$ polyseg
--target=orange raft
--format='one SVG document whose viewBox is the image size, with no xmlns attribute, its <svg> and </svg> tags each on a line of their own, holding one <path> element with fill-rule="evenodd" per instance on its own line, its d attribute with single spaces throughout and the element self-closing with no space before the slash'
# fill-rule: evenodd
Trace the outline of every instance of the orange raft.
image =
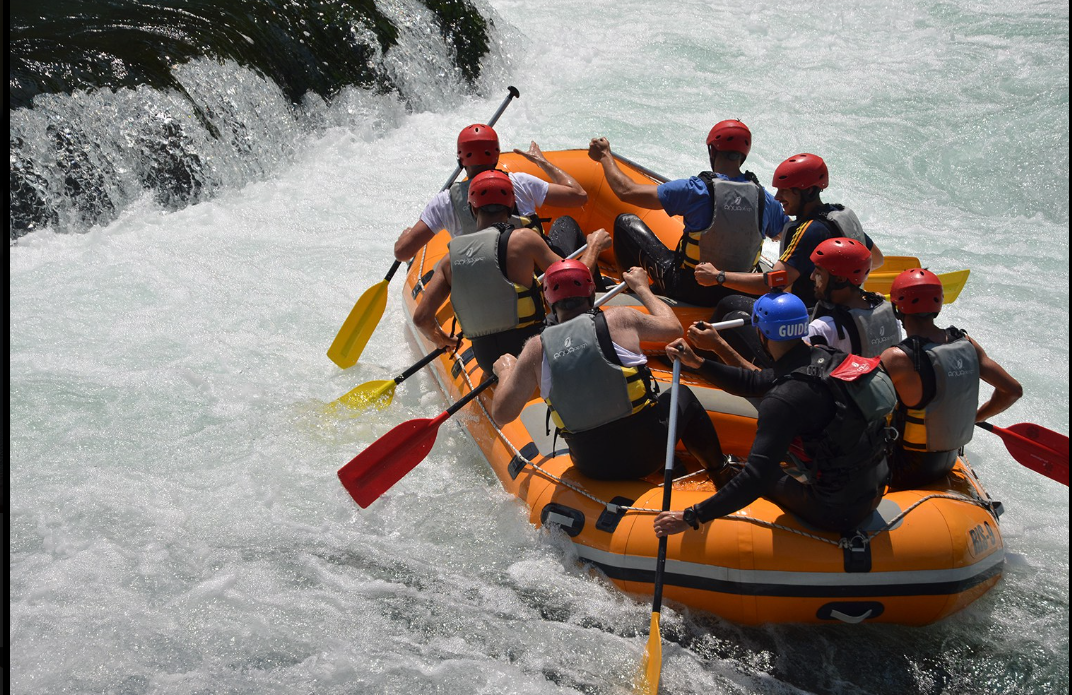
<svg viewBox="0 0 1072 695">
<path fill-rule="evenodd" d="M 875 622 L 921 625 L 937 621 L 967 606 L 999 581 L 1004 563 L 1004 548 L 998 522 L 1001 504 L 992 501 L 963 456 L 946 479 L 927 488 L 889 492 L 853 539 L 815 529 L 762 498 L 734 514 L 669 538 L 664 597 L 742 624 L 776 623 Z M 651 526 L 662 500 L 662 472 L 648 479 L 613 482 L 591 480 L 574 470 L 564 443 L 545 434 L 546 405 L 537 397 L 527 404 L 520 418 L 499 429 L 490 417 L 493 388 L 467 407 L 472 416 L 462 420 L 503 486 L 527 505 L 533 525 L 558 528 L 571 539 L 581 560 L 598 569 L 628 593 L 652 594 L 658 543 Z M 601 168 L 580 150 L 546 153 L 550 160 L 577 179 L 589 194 L 589 203 L 579 211 L 544 207 L 537 213 L 544 218 L 570 213 L 586 232 L 603 226 L 612 232 L 614 217 L 623 211 L 638 214 L 668 246 L 675 246 L 683 225 L 661 211 L 641 210 L 619 202 L 604 181 Z M 756 409 L 750 401 L 722 392 L 690 373 L 681 378 L 697 395 L 714 422 L 726 453 L 746 457 L 755 433 Z M 456 355 L 446 355 L 433 362 L 434 372 L 447 398 L 453 402 L 466 394 L 484 378 L 465 340 Z M 416 257 L 407 274 L 404 295 L 406 315 L 411 316 L 431 271 L 447 249 L 448 233 L 440 232 Z M 671 508 L 680 510 L 715 494 L 714 486 L 701 471 L 674 481 Z M 503 155 L 500 168 L 539 174 L 535 167 L 517 155 Z M 670 369 L 653 351 L 650 366 L 662 389 L 669 388 Z M 636 181 L 652 183 L 657 176 L 623 159 L 620 167 Z M 685 325 L 711 311 L 672 302 Z M 449 300 L 438 312 L 439 323 L 449 326 L 452 312 Z M 435 347 L 414 331 L 424 352 Z M 628 305 L 631 298 L 619 294 L 621 303 Z"/>
</svg>

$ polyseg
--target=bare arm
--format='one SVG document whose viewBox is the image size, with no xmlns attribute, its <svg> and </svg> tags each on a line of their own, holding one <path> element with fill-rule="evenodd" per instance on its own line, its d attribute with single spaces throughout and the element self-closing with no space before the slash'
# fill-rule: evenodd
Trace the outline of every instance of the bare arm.
<svg viewBox="0 0 1072 695">
<path fill-rule="evenodd" d="M 417 251 L 435 236 L 435 231 L 431 230 L 421 219 L 414 225 L 404 230 L 396 242 L 394 248 L 394 254 L 397 261 L 407 261 L 414 257 Z"/>
<path fill-rule="evenodd" d="M 978 409 L 976 416 L 977 422 L 986 420 L 1004 411 L 1019 399 L 1023 393 L 1021 384 L 1004 370 L 997 362 L 987 356 L 985 352 L 978 343 L 969 337 L 978 354 L 980 367 L 980 378 L 995 388 L 989 400 Z"/>
<path fill-rule="evenodd" d="M 613 241 L 610 235 L 606 230 L 601 228 L 586 236 L 587 247 L 579 258 L 581 262 L 588 266 L 594 278 L 597 277 L 599 255 L 605 250 L 611 248 Z"/>
<path fill-rule="evenodd" d="M 590 143 L 588 156 L 602 165 L 607 182 L 619 200 L 647 209 L 662 209 L 662 205 L 658 198 L 657 191 L 657 185 L 637 183 L 624 174 L 617 165 L 611 153 L 609 142 L 604 138 L 594 138 Z"/>
<path fill-rule="evenodd" d="M 587 193 L 576 180 L 567 173 L 554 165 L 546 158 L 536 142 L 532 140 L 528 152 L 514 148 L 513 152 L 522 156 L 534 163 L 548 176 L 551 182 L 544 203 L 548 205 L 563 207 L 579 207 L 585 205 L 588 199 Z"/>
<path fill-rule="evenodd" d="M 649 313 L 648 315 L 635 311 L 631 311 L 638 336 L 641 342 L 668 342 L 682 335 L 681 325 L 676 315 L 671 307 L 652 293 L 646 271 L 639 267 L 632 267 L 622 275 L 623 279 Z"/>
<path fill-rule="evenodd" d="M 883 367 L 892 380 L 900 402 L 910 408 L 917 406 L 922 399 L 923 395 L 922 381 L 911 360 L 905 352 L 898 347 L 894 346 L 884 350 L 881 356 L 881 362 Z"/>
<path fill-rule="evenodd" d="M 697 348 L 714 351 L 726 365 L 756 371 L 761 368 L 747 360 L 734 350 L 710 324 L 700 321 L 692 324 L 687 331 L 687 336 Z"/>
<path fill-rule="evenodd" d="M 439 324 L 436 318 L 436 313 L 449 295 L 451 278 L 449 255 L 445 255 L 441 260 L 425 289 L 421 300 L 414 311 L 413 320 L 415 325 L 421 333 L 438 347 L 453 347 L 457 341 L 445 332 Z"/>
<path fill-rule="evenodd" d="M 508 354 L 501 356 L 494 365 L 494 372 L 499 378 L 492 409 L 492 417 L 498 425 L 502 426 L 516 419 L 537 388 L 542 366 L 542 343 L 539 336 L 534 336 L 525 343 L 518 358 Z"/>
<path fill-rule="evenodd" d="M 754 295 L 766 294 L 769 290 L 762 273 L 744 272 L 726 272 L 723 286 L 736 291 Z M 710 263 L 697 264 L 694 273 L 697 283 L 703 286 L 712 286 L 717 284 L 717 277 L 719 270 Z M 799 271 L 779 260 L 774 263 L 773 270 L 782 270 L 786 271 L 788 285 L 787 288 L 791 288 L 793 284 L 800 276 Z"/>
</svg>

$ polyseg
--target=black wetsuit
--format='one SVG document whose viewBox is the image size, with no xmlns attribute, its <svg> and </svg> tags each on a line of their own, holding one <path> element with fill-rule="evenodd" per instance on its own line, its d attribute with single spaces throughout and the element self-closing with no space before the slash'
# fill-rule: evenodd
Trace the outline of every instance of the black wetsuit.
<svg viewBox="0 0 1072 695">
<path fill-rule="evenodd" d="M 740 396 L 764 396 L 759 404 L 756 436 L 745 467 L 712 497 L 695 506 L 698 519 L 705 522 L 730 514 L 746 506 L 761 496 L 771 500 L 813 526 L 834 531 L 851 531 L 874 510 L 880 500 L 888 473 L 884 455 L 861 463 L 860 470 L 848 479 L 803 484 L 782 471 L 780 464 L 787 456 L 791 444 L 798 436 L 805 441 L 821 441 L 835 417 L 836 404 L 830 389 L 815 381 L 792 378 L 778 379 L 811 363 L 811 348 L 801 343 L 775 363 L 775 368 L 755 371 L 731 367 L 707 359 L 700 372 L 719 387 Z"/>
<path fill-rule="evenodd" d="M 589 477 L 605 480 L 618 480 L 640 478 L 664 467 L 669 425 L 671 394 L 668 390 L 659 395 L 657 404 L 628 417 L 579 433 L 562 432 L 562 436 L 568 444 L 572 461 L 579 470 Z M 678 436 L 685 447 L 707 470 L 716 470 L 723 465 L 723 455 L 715 429 L 706 411 L 689 388 L 681 384 L 678 402 Z"/>
</svg>

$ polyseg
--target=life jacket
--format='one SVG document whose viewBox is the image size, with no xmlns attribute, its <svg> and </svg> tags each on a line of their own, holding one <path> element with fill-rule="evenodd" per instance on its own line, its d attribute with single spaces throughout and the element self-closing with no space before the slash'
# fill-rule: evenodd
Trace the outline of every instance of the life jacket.
<svg viewBox="0 0 1072 695">
<path fill-rule="evenodd" d="M 923 398 L 918 406 L 912 409 L 900 403 L 895 419 L 900 445 L 907 452 L 932 453 L 957 451 L 972 439 L 978 403 L 980 372 L 978 354 L 974 346 L 963 331 L 950 326 L 947 330 L 951 340 L 942 344 L 927 341 L 917 335 L 901 342 L 899 346 L 912 361 L 923 382 Z"/>
<path fill-rule="evenodd" d="M 507 224 L 498 224 L 487 229 L 453 238 L 448 245 L 452 273 L 451 300 L 454 311 L 465 336 L 471 339 L 543 322 L 545 312 L 539 282 L 534 278 L 532 284 L 527 288 L 512 282 L 505 276 L 507 247 L 513 228 Z"/>
<path fill-rule="evenodd" d="M 835 413 L 830 423 L 818 434 L 798 437 L 792 449 L 800 454 L 798 458 L 818 496 L 831 503 L 852 504 L 883 486 L 889 473 L 885 455 L 887 446 L 887 418 L 897 405 L 896 391 L 888 375 L 879 368 L 880 359 L 845 354 L 828 346 L 811 346 L 811 363 L 777 379 L 774 386 L 792 379 L 821 383 L 828 391 L 835 403 Z"/>
<path fill-rule="evenodd" d="M 552 419 L 558 429 L 571 433 L 583 432 L 635 414 L 655 404 L 650 371 L 646 365 L 627 367 L 622 365 L 615 351 L 603 312 L 596 309 L 559 324 L 545 328 L 541 336 L 543 352 L 550 371 L 551 387 L 545 399 Z"/>
<path fill-rule="evenodd" d="M 732 181 L 716 177 L 712 172 L 703 172 L 698 176 L 706 184 L 712 203 L 712 217 L 710 225 L 705 229 L 688 233 L 683 236 L 681 246 L 682 268 L 693 269 L 701 262 L 711 262 L 717 269 L 735 272 L 750 272 L 756 267 L 762 247 L 762 227 L 766 194 L 753 173 L 746 172 L 747 181 Z"/>
<path fill-rule="evenodd" d="M 847 333 L 851 343 L 852 354 L 868 357 L 877 357 L 887 348 L 898 344 L 901 334 L 900 325 L 894 313 L 892 304 L 876 293 L 863 292 L 863 297 L 870 303 L 870 308 L 850 308 L 823 300 L 818 301 L 812 311 L 812 320 L 827 316 L 831 317 L 837 330 L 839 339 L 844 339 Z"/>
<path fill-rule="evenodd" d="M 792 237 L 794 232 L 798 227 L 818 218 L 826 223 L 832 234 L 829 238 L 845 237 L 853 239 L 861 243 L 866 243 L 866 235 L 856 214 L 851 210 L 839 204 L 825 204 L 805 218 L 787 222 L 783 227 L 780 244 L 779 255 L 783 254 Z"/>
<path fill-rule="evenodd" d="M 473 233 L 477 231 L 477 223 L 468 203 L 468 191 L 470 182 L 469 179 L 452 184 L 449 191 L 450 199 L 456 218 L 459 223 L 459 236 Z M 515 228 L 529 227 L 543 234 L 542 223 L 544 221 L 535 214 L 524 216 L 519 215 L 516 203 L 509 221 Z"/>
</svg>

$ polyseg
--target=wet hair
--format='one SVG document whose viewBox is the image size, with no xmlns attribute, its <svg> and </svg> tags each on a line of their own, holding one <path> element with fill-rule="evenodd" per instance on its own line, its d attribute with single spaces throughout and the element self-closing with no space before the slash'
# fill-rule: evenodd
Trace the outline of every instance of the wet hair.
<svg viewBox="0 0 1072 695">
<path fill-rule="evenodd" d="M 505 212 L 508 213 L 512 212 L 511 208 L 500 204 L 489 204 L 478 208 L 487 214 L 494 215 L 498 215 Z M 478 210 L 473 208 L 470 206 L 472 214 L 475 217 Z"/>
</svg>

